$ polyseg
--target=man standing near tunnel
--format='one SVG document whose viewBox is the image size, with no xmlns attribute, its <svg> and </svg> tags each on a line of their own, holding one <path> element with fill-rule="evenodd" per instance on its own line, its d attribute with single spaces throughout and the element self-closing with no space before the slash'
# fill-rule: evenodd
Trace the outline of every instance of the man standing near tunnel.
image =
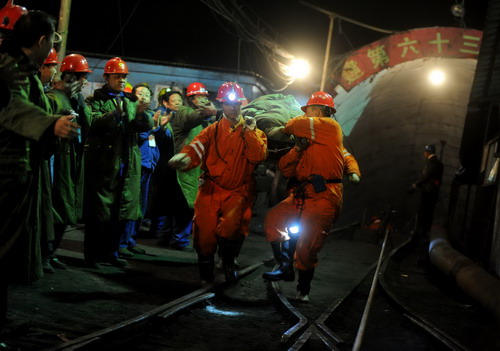
<svg viewBox="0 0 500 351">
<path fill-rule="evenodd" d="M 343 146 L 343 138 L 341 126 L 330 116 L 336 112 L 333 99 L 328 93 L 320 91 L 311 95 L 306 105 L 301 108 L 306 115 L 291 119 L 282 132 L 294 135 L 297 145 L 280 159 L 279 167 L 285 177 L 296 177 L 299 183 L 288 197 L 269 211 L 264 224 L 267 241 L 271 243 L 274 256 L 281 265 L 277 270 L 262 274 L 265 279 L 273 281 L 282 280 L 295 281 L 294 262 L 298 272 L 297 301 L 307 301 L 315 268 L 318 264 L 318 254 L 323 245 L 330 230 L 340 213 L 343 193 L 342 179 L 345 173 L 349 175 L 349 180 L 355 183 L 360 181 L 360 173 L 356 160 Z"/>
<path fill-rule="evenodd" d="M 264 132 L 256 128 L 256 120 L 251 117 L 244 118 L 241 114 L 241 104 L 245 99 L 242 88 L 236 82 L 226 82 L 219 88 L 216 100 L 222 103 L 223 115 L 222 119 L 206 128 L 168 162 L 173 167 L 183 170 L 189 170 L 201 164 L 203 172 L 194 207 L 194 225 L 193 236 L 194 246 L 198 254 L 199 271 L 202 282 L 210 282 L 214 280 L 214 257 L 217 247 L 221 256 L 226 280 L 233 281 L 238 278 L 235 268 L 234 259 L 239 253 L 245 237 L 248 233 L 248 216 L 253 198 L 254 183 L 253 172 L 257 164 L 263 161 L 267 156 L 267 139 Z"/>
</svg>

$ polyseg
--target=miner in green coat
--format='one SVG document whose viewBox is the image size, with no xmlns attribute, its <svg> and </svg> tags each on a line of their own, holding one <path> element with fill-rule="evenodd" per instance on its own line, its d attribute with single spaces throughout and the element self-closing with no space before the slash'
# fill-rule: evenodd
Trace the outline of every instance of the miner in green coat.
<svg viewBox="0 0 500 351">
<path fill-rule="evenodd" d="M 193 83 L 188 86 L 186 94 L 187 99 L 187 104 L 179 107 L 176 115 L 170 120 L 174 136 L 174 148 L 176 155 L 186 145 L 187 145 L 206 127 L 214 122 L 217 110 L 211 102 L 207 99 L 208 92 L 202 83 Z M 177 176 L 179 184 L 186 199 L 189 208 L 194 208 L 193 204 L 198 190 L 198 179 L 201 174 L 200 168 L 196 166 L 192 171 L 182 172 L 177 172 Z"/>
<path fill-rule="evenodd" d="M 198 167 L 186 172 L 181 172 L 171 168 L 167 164 L 168 160 L 196 137 L 202 129 L 214 121 L 217 111 L 207 98 L 208 92 L 202 83 L 197 82 L 189 85 L 186 92 L 187 100 L 187 105 L 181 105 L 175 106 L 176 98 L 182 101 L 179 92 L 171 92 L 166 94 L 167 102 L 162 110 L 168 117 L 170 122 L 165 130 L 161 130 L 155 134 L 160 150 L 160 159 L 153 175 L 153 187 L 156 191 L 152 195 L 152 207 L 154 215 L 152 226 L 160 236 L 160 244 L 164 245 L 177 250 L 190 250 L 189 243 L 189 236 L 191 232 L 193 213 L 193 205 L 198 189 L 198 180 L 202 170 Z"/>
<path fill-rule="evenodd" d="M 7 74 L 2 73 L 0 77 L 0 210 L 8 215 L 0 221 L 0 318 L 5 314 L 7 273 L 14 273 L 17 281 L 30 282 L 42 276 L 39 229 L 40 225 L 39 213 L 40 209 L 39 182 L 41 160 L 57 137 L 70 138 L 78 135 L 78 125 L 71 122 L 72 116 L 52 115 L 49 104 L 40 81 L 37 76 L 38 66 L 42 64 L 53 45 L 55 33 L 55 20 L 44 12 L 38 11 L 31 11 L 22 15 L 15 24 L 10 38 L 3 40 L 0 50 L 3 63 L 10 63 Z M 11 22 L 3 20 L 1 26 Z"/>
<path fill-rule="evenodd" d="M 138 145 L 138 133 L 150 130 L 153 126 L 152 119 L 147 117 L 137 106 L 137 97 L 133 94 L 124 92 L 128 71 L 126 63 L 116 56 L 107 62 L 104 69 L 104 77 L 106 84 L 86 100 L 92 111 L 89 130 L 84 148 L 84 185 L 85 189 L 84 206 L 85 231 L 84 252 L 86 263 L 93 268 L 100 262 L 124 267 L 128 262 L 118 257 L 119 242 L 127 220 L 137 220 L 141 217 L 140 198 L 141 157 Z"/>
<path fill-rule="evenodd" d="M 92 72 L 85 57 L 79 54 L 72 54 L 65 57 L 61 64 L 61 80 L 55 83 L 53 89 L 48 91 L 47 95 L 51 101 L 54 111 L 58 113 L 72 113 L 76 121 L 82 128 L 80 137 L 69 140 L 58 140 L 53 158 L 52 188 L 52 200 L 54 223 L 54 239 L 48 243 L 44 260 L 44 267 L 64 269 L 66 265 L 56 258 L 55 252 L 59 246 L 67 226 L 76 224 L 82 218 L 83 202 L 83 147 L 91 115 L 90 108 L 85 103 L 81 90 L 86 83 L 88 75 Z"/>
</svg>

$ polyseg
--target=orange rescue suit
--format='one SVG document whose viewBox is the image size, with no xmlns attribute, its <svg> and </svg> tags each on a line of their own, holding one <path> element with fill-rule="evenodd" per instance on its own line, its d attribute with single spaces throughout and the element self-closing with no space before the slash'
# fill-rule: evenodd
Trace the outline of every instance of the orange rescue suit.
<svg viewBox="0 0 500 351">
<path fill-rule="evenodd" d="M 248 233 L 248 223 L 250 219 L 254 185 L 253 172 L 256 165 L 267 158 L 267 139 L 264 133 L 260 129 L 250 130 L 244 127 L 244 120 L 241 115 L 239 123 L 234 128 L 226 118 L 205 128 L 190 144 L 185 146 L 181 152 L 188 154 L 192 161 L 187 169 L 188 170 L 201 164 L 203 173 L 194 206 L 193 243 L 199 255 L 203 257 L 210 257 L 215 254 L 218 238 L 234 241 L 243 239 Z"/>
<path fill-rule="evenodd" d="M 344 173 L 361 175 L 356 161 L 352 155 L 343 147 L 341 126 L 334 120 L 327 117 L 303 117 L 292 118 L 287 124 L 283 131 L 296 137 L 306 138 L 311 142 L 303 152 L 293 148 L 279 160 L 279 168 L 285 177 L 296 177 L 303 187 L 303 196 L 296 196 L 293 192 L 284 200 L 269 211 L 265 220 L 266 239 L 270 242 L 282 242 L 288 240 L 288 227 L 295 223 L 300 224 L 300 236 L 298 240 L 295 256 L 295 265 L 298 269 L 307 270 L 317 267 L 318 261 L 317 256 L 333 224 L 339 216 L 342 204 L 343 187 L 340 181 L 343 177 Z M 313 174 L 322 176 L 327 182 L 325 191 L 316 193 L 312 184 L 307 182 Z M 330 183 L 328 181 L 339 181 Z"/>
</svg>

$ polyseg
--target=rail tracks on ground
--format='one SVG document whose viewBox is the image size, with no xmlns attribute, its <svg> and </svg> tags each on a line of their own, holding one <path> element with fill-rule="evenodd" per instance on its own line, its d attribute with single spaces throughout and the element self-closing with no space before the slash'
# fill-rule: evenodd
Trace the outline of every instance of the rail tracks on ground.
<svg viewBox="0 0 500 351">
<path fill-rule="evenodd" d="M 301 313 L 300 304 L 291 302 L 283 292 L 279 282 L 271 282 L 273 289 L 281 304 L 295 317 L 296 323 L 281 335 L 281 342 L 288 351 L 309 350 L 333 350 L 338 351 L 355 350 L 444 350 L 465 351 L 469 348 L 445 332 L 428 320 L 420 316 L 414 309 L 401 301 L 384 277 L 386 272 L 389 260 L 402 247 L 411 243 L 407 241 L 399 248 L 392 251 L 383 263 L 383 244 L 380 259 L 352 282 L 352 288 L 341 296 L 335 297 L 320 316 L 309 318 Z M 380 321 L 380 308 L 387 312 L 390 308 L 393 316 L 388 318 L 398 321 L 401 325 L 392 324 L 390 328 L 384 330 L 385 337 L 379 333 L 380 327 L 371 333 L 365 331 Z M 415 346 L 398 344 L 398 337 L 393 337 L 394 345 L 379 339 L 391 339 L 387 334 L 411 335 L 417 338 L 411 341 L 420 340 Z M 370 309 L 377 309 L 373 304 L 378 304 L 377 316 L 370 316 Z M 379 288 L 377 298 L 374 303 L 375 285 Z M 350 319 L 350 323 L 345 323 L 345 319 Z M 315 340 L 310 344 L 311 340 L 315 335 Z M 359 305 L 365 305 L 362 310 Z M 359 301 L 361 295 L 363 301 Z M 407 323 L 402 322 L 403 318 Z"/>
<path fill-rule="evenodd" d="M 388 234 L 387 229 L 378 260 L 351 281 L 349 289 L 332 296 L 325 305 L 315 309 L 315 314 L 307 310 L 306 305 L 289 299 L 290 293 L 286 283 L 276 282 L 268 283 L 269 300 L 279 302 L 279 313 L 275 313 L 276 305 L 271 301 L 268 305 L 256 307 L 261 309 L 262 321 L 237 323 L 239 309 L 252 309 L 252 306 L 236 307 L 229 314 L 229 326 L 217 328 L 222 322 L 225 299 L 219 295 L 235 285 L 223 282 L 213 283 L 134 318 L 47 349 L 51 351 L 90 350 L 165 350 L 169 349 L 224 350 L 341 350 L 419 350 L 418 345 L 422 345 L 422 350 L 469 350 L 465 346 L 420 316 L 408 306 L 401 302 L 384 277 L 390 260 L 397 251 L 407 245 L 409 241 L 385 255 L 385 250 Z M 260 262 L 239 271 L 240 277 L 256 274 L 264 263 Z M 206 316 L 202 311 L 210 308 L 223 314 L 215 319 L 211 316 Z M 218 333 L 227 334 L 225 338 L 230 341 L 214 343 Z M 412 340 L 415 349 L 399 344 L 404 339 Z M 381 328 L 385 334 L 393 335 L 392 340 L 382 341 Z M 385 324 L 385 319 L 393 319 L 395 324 Z M 370 331 L 370 327 L 382 323 L 374 331 Z M 184 338 L 186 346 L 180 346 Z M 207 325 L 214 330 L 207 331 Z M 207 333 L 214 338 L 207 339 Z M 258 314 L 251 317 L 260 319 Z M 183 314 L 186 320 L 180 319 Z M 204 346 L 196 346 L 196 342 Z"/>
</svg>

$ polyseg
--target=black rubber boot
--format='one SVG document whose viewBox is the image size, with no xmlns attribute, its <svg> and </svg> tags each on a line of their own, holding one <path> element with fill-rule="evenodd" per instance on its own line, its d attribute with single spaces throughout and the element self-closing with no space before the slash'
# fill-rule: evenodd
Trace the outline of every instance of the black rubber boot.
<svg viewBox="0 0 500 351">
<path fill-rule="evenodd" d="M 277 281 L 281 280 L 288 281 L 293 281 L 295 278 L 294 270 L 292 261 L 286 253 L 281 252 L 278 261 L 280 266 L 276 270 L 269 272 L 263 273 L 262 277 L 267 280 L 272 281 Z"/>
<path fill-rule="evenodd" d="M 289 240 L 282 243 L 271 243 L 273 253 L 276 259 L 279 263 L 279 268 L 271 272 L 263 273 L 263 278 L 270 281 L 277 281 L 281 280 L 288 281 L 295 281 L 295 275 L 293 262 L 298 236 L 294 236 Z"/>
<path fill-rule="evenodd" d="M 210 283 L 214 281 L 215 277 L 214 276 L 214 258 L 205 258 L 198 256 L 198 264 L 200 276 L 200 279 L 204 282 Z"/>
<path fill-rule="evenodd" d="M 275 243 L 270 243 L 271 245 L 272 250 L 274 258 L 276 262 L 280 262 L 282 251 L 282 244 L 278 242 L 273 242 Z"/>
<path fill-rule="evenodd" d="M 222 259 L 223 270 L 225 277 L 225 281 L 234 281 L 238 280 L 238 274 L 236 270 L 235 263 L 234 259 L 238 254 L 240 250 L 242 242 L 241 240 L 229 240 L 220 238 L 218 241 L 219 253 Z"/>
<path fill-rule="evenodd" d="M 302 296 L 308 295 L 311 289 L 311 282 L 313 278 L 315 269 L 313 268 L 314 269 L 306 270 L 298 270 L 298 281 L 297 290 Z"/>
</svg>

